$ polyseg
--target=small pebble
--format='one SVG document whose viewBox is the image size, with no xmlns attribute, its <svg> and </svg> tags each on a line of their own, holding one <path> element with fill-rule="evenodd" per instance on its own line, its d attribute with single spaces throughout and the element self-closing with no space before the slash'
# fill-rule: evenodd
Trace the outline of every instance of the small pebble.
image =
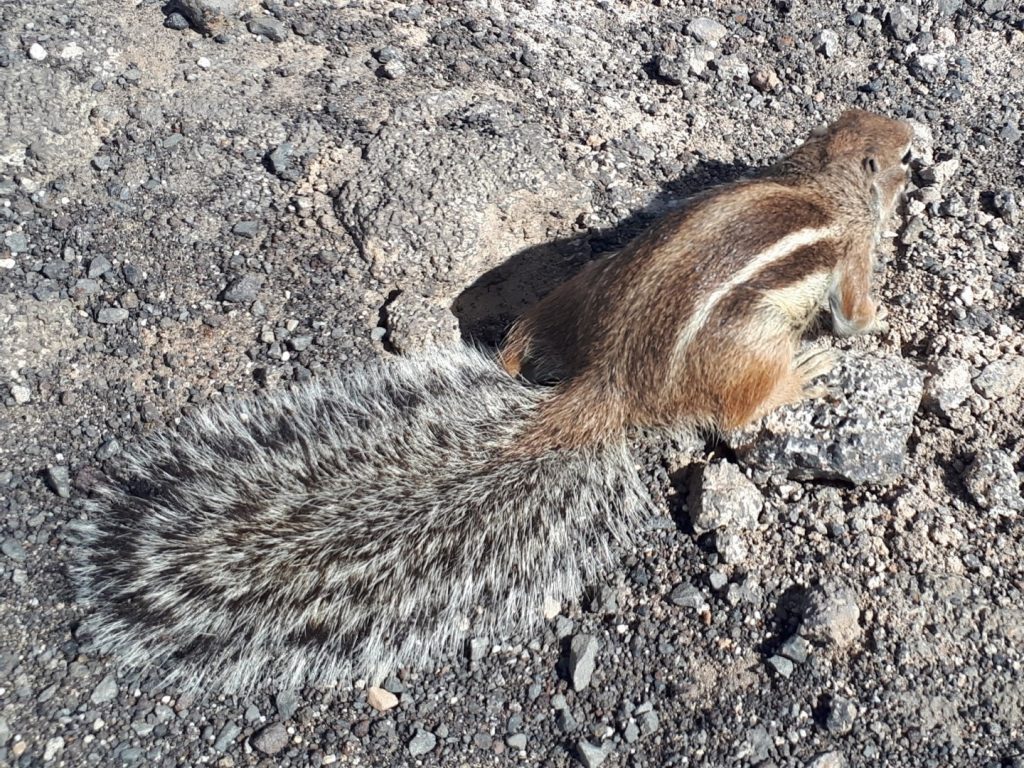
<svg viewBox="0 0 1024 768">
<path fill-rule="evenodd" d="M 431 752 L 436 747 L 437 739 L 433 733 L 424 730 L 420 730 L 413 736 L 408 745 L 409 752 L 414 757 L 422 756 Z"/>
<path fill-rule="evenodd" d="M 397 706 L 399 702 L 398 697 L 386 689 L 374 686 L 367 689 L 367 702 L 373 709 L 379 712 L 385 712 Z"/>
<path fill-rule="evenodd" d="M 586 740 L 581 740 L 576 744 L 577 753 L 582 764 L 587 768 L 598 768 L 604 761 L 608 754 L 603 745 L 595 745 Z"/>
<path fill-rule="evenodd" d="M 589 686 L 595 667 L 597 653 L 600 647 L 600 643 L 597 637 L 587 634 L 581 634 L 573 637 L 570 645 L 569 672 L 573 687 L 577 692 Z"/>
<path fill-rule="evenodd" d="M 98 312 L 97 317 L 97 321 L 102 324 L 117 324 L 123 322 L 129 318 L 129 310 L 118 307 L 105 307 Z"/>
<path fill-rule="evenodd" d="M 858 712 L 856 704 L 848 699 L 841 697 L 833 697 L 826 721 L 826 727 L 828 731 L 837 735 L 845 735 L 851 731 L 855 722 Z"/>
<path fill-rule="evenodd" d="M 7 557 L 16 562 L 24 562 L 26 555 L 24 548 L 18 541 L 13 538 L 6 538 L 0 545 L 0 550 Z"/>
<path fill-rule="evenodd" d="M 90 697 L 91 703 L 99 705 L 112 701 L 118 695 L 118 688 L 114 674 L 107 674 L 101 681 L 93 691 Z"/>
<path fill-rule="evenodd" d="M 29 49 L 28 54 L 31 59 L 35 61 L 41 61 L 47 58 L 48 53 L 43 46 L 38 43 L 33 43 Z"/>
<path fill-rule="evenodd" d="M 46 484 L 61 498 L 69 498 L 71 494 L 69 471 L 67 466 L 59 465 L 55 465 L 47 468 L 45 475 Z"/>
<path fill-rule="evenodd" d="M 768 659 L 769 665 L 781 676 L 788 679 L 792 674 L 794 670 L 794 665 L 792 661 L 780 655 L 775 655 Z"/>
<path fill-rule="evenodd" d="M 261 752 L 267 755 L 273 755 L 278 753 L 287 745 L 288 739 L 288 735 L 287 730 L 283 724 L 279 723 L 274 723 L 262 729 L 252 740 L 252 745 Z"/>
<path fill-rule="evenodd" d="M 526 735 L 522 733 L 518 733 L 506 737 L 506 743 L 510 748 L 521 751 L 526 749 L 528 739 Z"/>
</svg>

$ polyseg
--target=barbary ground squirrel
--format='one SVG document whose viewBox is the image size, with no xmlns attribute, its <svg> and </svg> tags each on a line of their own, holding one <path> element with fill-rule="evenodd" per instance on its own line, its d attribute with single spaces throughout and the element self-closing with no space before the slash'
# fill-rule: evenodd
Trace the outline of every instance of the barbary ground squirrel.
<svg viewBox="0 0 1024 768">
<path fill-rule="evenodd" d="M 498 639 L 526 632 L 539 620 L 544 599 L 572 600 L 610 557 L 610 541 L 631 542 L 651 504 L 627 446 L 626 429 L 635 426 L 729 430 L 809 393 L 811 380 L 832 364 L 828 352 L 797 353 L 797 340 L 820 309 L 830 309 L 835 331 L 842 335 L 884 328 L 884 319 L 870 293 L 874 247 L 906 183 L 912 130 L 906 123 L 851 110 L 757 177 L 714 188 L 687 201 L 615 256 L 593 264 L 532 308 L 515 324 L 499 356 L 505 371 L 488 355 L 463 347 L 381 362 L 271 396 L 212 407 L 140 442 L 100 486 L 75 527 L 79 544 L 72 569 L 80 599 L 92 610 L 80 630 L 131 667 L 155 666 L 182 689 L 215 684 L 226 690 L 332 682 L 356 674 L 377 682 L 398 666 L 425 667 L 471 634 Z M 525 368 L 563 380 L 555 387 L 534 386 L 515 377 Z"/>
</svg>

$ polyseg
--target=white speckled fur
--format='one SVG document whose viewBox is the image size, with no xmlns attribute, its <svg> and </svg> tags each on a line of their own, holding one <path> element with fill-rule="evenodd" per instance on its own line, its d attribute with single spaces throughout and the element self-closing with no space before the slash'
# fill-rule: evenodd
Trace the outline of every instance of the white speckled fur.
<svg viewBox="0 0 1024 768">
<path fill-rule="evenodd" d="M 179 429 L 149 436 L 130 451 L 122 466 L 88 505 L 88 519 L 76 524 L 80 545 L 73 573 L 80 596 L 93 610 L 83 627 L 98 646 L 131 667 L 159 667 L 181 690 L 213 685 L 229 691 L 328 683 L 356 675 L 379 681 L 398 666 L 425 667 L 453 651 L 467 635 L 503 638 L 529 631 L 539 620 L 544 595 L 573 599 L 607 556 L 609 539 L 628 540 L 650 504 L 624 442 L 530 458 L 506 456 L 506 450 L 547 392 L 514 381 L 481 352 L 458 348 L 411 359 L 392 359 L 274 396 L 216 406 L 185 420 Z"/>
</svg>

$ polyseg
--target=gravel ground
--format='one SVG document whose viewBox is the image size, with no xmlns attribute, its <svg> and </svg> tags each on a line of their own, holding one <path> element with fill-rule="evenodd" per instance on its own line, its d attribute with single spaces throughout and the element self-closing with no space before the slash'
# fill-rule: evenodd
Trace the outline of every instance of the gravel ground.
<svg viewBox="0 0 1024 768">
<path fill-rule="evenodd" d="M 1024 14 L 1015 0 L 925 0 L 919 5 L 776 1 L 752 12 L 718 3 L 522 0 L 436 3 L 186 0 L 168 8 L 152 0 L 0 3 L 0 484 L 4 518 L 0 539 L 0 765 L 325 765 L 1024 766 L 1024 539 L 1021 490 L 1024 452 L 1024 193 Z M 616 248 L 677 197 L 769 161 L 848 104 L 918 121 L 921 157 L 905 227 L 886 245 L 880 294 L 892 313 L 889 335 L 839 345 L 880 356 L 875 381 L 901 380 L 906 455 L 889 456 L 885 476 L 804 473 L 790 480 L 778 454 L 763 468 L 723 444 L 707 468 L 689 466 L 706 448 L 654 438 L 638 455 L 664 509 L 638 549 L 577 605 L 564 605 L 540 636 L 470 642 L 466 655 L 428 672 L 399 674 L 369 693 L 361 680 L 330 690 L 271 691 L 249 697 L 183 696 L 89 651 L 65 574 L 70 551 L 64 531 L 103 466 L 136 437 L 213 400 L 327 375 L 357 360 L 466 339 L 489 344 L 517 311 L 586 261 Z"/>
</svg>

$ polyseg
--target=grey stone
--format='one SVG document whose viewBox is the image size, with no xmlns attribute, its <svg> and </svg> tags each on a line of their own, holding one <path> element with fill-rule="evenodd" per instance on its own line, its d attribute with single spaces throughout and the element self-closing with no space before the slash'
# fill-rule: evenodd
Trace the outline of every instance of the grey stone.
<svg viewBox="0 0 1024 768">
<path fill-rule="evenodd" d="M 13 253 L 19 253 L 28 251 L 28 244 L 26 236 L 23 232 L 13 232 L 5 237 L 4 241 L 8 249 Z"/>
<path fill-rule="evenodd" d="M 757 725 L 747 730 L 745 735 L 744 746 L 745 755 L 751 764 L 758 764 L 766 761 L 769 757 L 771 751 L 772 743 L 771 737 L 764 725 Z"/>
<path fill-rule="evenodd" d="M 889 9 L 886 19 L 888 26 L 894 37 L 902 41 L 910 41 L 917 31 L 919 24 L 919 13 L 916 7 L 906 4 L 895 4 Z"/>
<path fill-rule="evenodd" d="M 406 687 L 396 675 L 390 675 L 384 682 L 381 687 L 390 692 L 397 695 L 405 692 Z"/>
<path fill-rule="evenodd" d="M 180 12 L 172 12 L 167 15 L 164 22 L 164 26 L 177 31 L 188 29 L 191 25 L 189 20 Z"/>
<path fill-rule="evenodd" d="M 282 720 L 288 720 L 294 715 L 298 708 L 299 704 L 299 698 L 298 694 L 295 690 L 287 689 L 279 692 L 275 697 L 275 706 Z"/>
<path fill-rule="evenodd" d="M 422 756 L 429 753 L 435 748 L 437 740 L 436 736 L 431 732 L 424 730 L 419 730 L 409 742 L 408 747 L 410 754 L 414 757 Z"/>
<path fill-rule="evenodd" d="M 809 597 L 807 609 L 801 625 L 800 634 L 815 642 L 841 649 L 848 647 L 860 639 L 863 629 L 859 626 L 860 611 L 857 601 L 857 593 L 848 585 L 838 581 L 827 581 L 818 586 Z"/>
<path fill-rule="evenodd" d="M 432 348 L 448 346 L 459 343 L 461 338 L 458 319 L 448 307 L 410 291 L 405 291 L 387 305 L 387 331 L 389 340 L 393 348 L 401 354 L 409 354 Z"/>
<path fill-rule="evenodd" d="M 618 614 L 619 608 L 618 604 L 619 598 L 619 591 L 614 587 L 607 585 L 600 585 L 592 588 L 588 606 L 591 612 L 607 616 Z"/>
<path fill-rule="evenodd" d="M 479 661 L 486 656 L 491 644 L 484 638 L 471 638 L 467 644 L 467 654 L 471 661 Z"/>
<path fill-rule="evenodd" d="M 681 58 L 664 54 L 656 56 L 654 62 L 655 72 L 660 79 L 671 85 L 680 85 L 684 83 L 689 73 L 690 75 L 688 62 Z"/>
<path fill-rule="evenodd" d="M 25 404 L 31 401 L 31 391 L 29 387 L 19 384 L 12 384 L 10 387 L 10 393 L 16 404 Z"/>
<path fill-rule="evenodd" d="M 811 645 L 805 638 L 798 634 L 794 634 L 785 641 L 778 650 L 778 654 L 793 661 L 798 664 L 804 663 L 807 659 L 811 651 Z"/>
<path fill-rule="evenodd" d="M 234 303 L 251 303 L 257 298 L 261 283 L 260 279 L 252 275 L 245 275 L 232 280 L 221 294 L 221 300 Z"/>
<path fill-rule="evenodd" d="M 689 35 L 699 41 L 711 45 L 716 45 L 728 34 L 728 30 L 724 25 L 717 21 L 707 17 L 697 17 L 689 23 L 686 30 Z"/>
<path fill-rule="evenodd" d="M 510 748 L 521 751 L 526 749 L 528 739 L 526 735 L 522 733 L 516 733 L 506 737 L 505 742 Z"/>
<path fill-rule="evenodd" d="M 1013 461 L 1007 453 L 993 448 L 983 448 L 977 452 L 974 459 L 964 474 L 964 481 L 968 491 L 977 505 L 983 509 L 1007 516 L 1024 512 L 1024 498 Z"/>
<path fill-rule="evenodd" d="M 67 466 L 59 465 L 52 465 L 47 468 L 45 474 L 45 479 L 48 486 L 61 498 L 69 498 L 71 494 L 69 470 Z"/>
<path fill-rule="evenodd" d="M 706 605 L 704 597 L 698 588 L 691 584 L 687 583 L 683 583 L 676 586 L 670 593 L 668 597 L 669 602 L 677 606 L 687 608 L 700 609 Z"/>
<path fill-rule="evenodd" d="M 241 732 L 241 728 L 233 721 L 228 721 L 221 729 L 214 742 L 214 750 L 218 752 L 226 752 L 233 744 Z"/>
<path fill-rule="evenodd" d="M 84 298 L 94 295 L 100 291 L 100 284 L 95 280 L 87 278 L 77 280 L 72 290 L 72 295 L 76 298 Z"/>
<path fill-rule="evenodd" d="M 823 29 L 812 40 L 815 50 L 821 53 L 827 58 L 833 58 L 839 53 L 839 37 L 837 33 L 829 29 Z"/>
<path fill-rule="evenodd" d="M 109 272 L 112 268 L 111 262 L 104 255 L 99 255 L 90 261 L 87 273 L 87 277 L 91 279 L 95 279 Z"/>
<path fill-rule="evenodd" d="M 562 639 L 571 635 L 574 629 L 574 622 L 567 617 L 559 615 L 555 620 L 555 634 L 558 639 Z"/>
<path fill-rule="evenodd" d="M 901 359 L 869 353 L 849 352 L 841 356 L 836 367 L 822 382 L 830 391 L 830 397 L 810 400 L 774 411 L 758 423 L 733 435 L 731 441 L 741 463 L 774 475 L 785 475 L 793 479 L 845 480 L 854 484 L 886 484 L 897 480 L 902 472 L 906 446 L 923 390 L 923 374 Z"/>
<path fill-rule="evenodd" d="M 940 193 L 959 172 L 960 166 L 959 156 L 954 156 L 947 159 L 935 162 L 919 171 L 919 176 L 923 183 L 929 187 L 934 187 Z"/>
<path fill-rule="evenodd" d="M 608 755 L 608 751 L 603 743 L 600 745 L 595 745 L 584 739 L 582 739 L 576 743 L 576 750 L 580 761 L 585 768 L 597 768 L 604 762 Z"/>
<path fill-rule="evenodd" d="M 858 709 L 855 703 L 848 699 L 836 696 L 832 699 L 826 721 L 826 727 L 829 732 L 838 735 L 845 735 L 851 731 L 855 722 L 858 713 Z"/>
<path fill-rule="evenodd" d="M 309 348 L 312 342 L 312 337 L 308 335 L 298 335 L 288 339 L 287 343 L 289 348 L 297 352 L 301 352 Z"/>
<path fill-rule="evenodd" d="M 1018 390 L 1024 382 L 1024 356 L 1011 355 L 988 364 L 974 380 L 974 388 L 987 399 L 991 401 L 996 401 L 1009 396 Z"/>
<path fill-rule="evenodd" d="M 28 49 L 28 57 L 34 61 L 41 61 L 48 57 L 48 53 L 44 47 L 37 42 L 33 42 Z"/>
<path fill-rule="evenodd" d="M 924 384 L 923 401 L 926 406 L 948 418 L 952 417 L 972 393 L 970 366 L 964 361 L 953 358 L 940 358 L 932 363 Z"/>
<path fill-rule="evenodd" d="M 768 660 L 768 664 L 774 669 L 776 673 L 785 678 L 789 678 L 792 674 L 794 670 L 794 663 L 789 659 L 780 655 L 773 655 Z"/>
<path fill-rule="evenodd" d="M 473 742 L 477 749 L 487 751 L 491 749 L 493 745 L 493 741 L 489 734 L 481 732 L 479 732 L 473 735 Z"/>
<path fill-rule="evenodd" d="M 94 455 L 97 460 L 104 461 L 111 458 L 121 452 L 121 446 L 119 442 L 116 438 L 112 438 L 103 442 L 96 451 Z"/>
<path fill-rule="evenodd" d="M 567 734 L 577 730 L 578 724 L 571 711 L 566 707 L 557 710 L 555 719 L 556 727 L 563 733 Z"/>
<path fill-rule="evenodd" d="M 282 142 L 267 156 L 267 161 L 271 171 L 277 176 L 285 180 L 294 181 L 301 177 L 301 171 L 293 164 L 292 159 L 295 147 L 293 143 L 289 142 Z"/>
<path fill-rule="evenodd" d="M 102 324 L 117 324 L 123 322 L 129 318 L 130 314 L 128 310 L 120 307 L 106 307 L 99 310 L 97 314 L 97 321 Z"/>
<path fill-rule="evenodd" d="M 1008 122 L 1001 130 L 998 137 L 1005 142 L 1013 143 L 1019 141 L 1022 135 L 1022 132 L 1016 123 Z"/>
<path fill-rule="evenodd" d="M 719 570 L 712 570 L 708 577 L 709 583 L 712 589 L 716 591 L 720 590 L 728 584 L 728 578 L 725 573 Z"/>
<path fill-rule="evenodd" d="M 63 752 L 65 745 L 65 739 L 61 736 L 56 736 L 49 739 L 45 742 L 42 756 L 44 762 L 52 762 L 57 756 Z"/>
<path fill-rule="evenodd" d="M 600 647 L 600 643 L 597 637 L 587 634 L 580 634 L 573 637 L 570 644 L 569 665 L 569 673 L 573 688 L 577 691 L 583 690 L 589 685 L 595 668 L 597 653 Z"/>
<path fill-rule="evenodd" d="M 286 727 L 280 723 L 274 723 L 267 726 L 258 732 L 252 740 L 252 745 L 261 752 L 267 755 L 274 755 L 284 749 L 288 741 L 288 735 Z"/>
<path fill-rule="evenodd" d="M 690 520 L 696 532 L 701 533 L 719 528 L 731 528 L 750 529 L 756 527 L 764 502 L 763 497 L 758 489 L 741 471 L 736 465 L 726 461 L 717 461 L 702 466 L 692 476 L 689 495 L 689 510 Z"/>
<path fill-rule="evenodd" d="M 382 73 L 387 79 L 396 80 L 405 76 L 408 70 L 405 64 L 398 59 L 389 61 L 383 65 L 381 69 Z"/>
<path fill-rule="evenodd" d="M 7 537 L 0 545 L 0 550 L 7 557 L 16 562 L 24 562 L 26 555 L 23 546 L 15 538 Z"/>
<path fill-rule="evenodd" d="M 749 82 L 750 74 L 748 65 L 739 55 L 732 55 L 728 56 L 722 56 L 715 59 L 713 64 L 721 79 L 727 81 L 734 81 L 744 83 Z"/>
<path fill-rule="evenodd" d="M 830 751 L 828 752 L 817 754 L 810 762 L 806 763 L 806 768 L 846 768 L 847 762 L 843 755 L 837 751 Z"/>
<path fill-rule="evenodd" d="M 996 191 L 993 197 L 994 206 L 1002 219 L 1008 224 L 1013 226 L 1021 221 L 1020 208 L 1013 190 L 1004 188 Z"/>
<path fill-rule="evenodd" d="M 255 238 L 259 232 L 259 221 L 247 220 L 236 223 L 232 228 L 232 234 L 249 239 Z"/>
<path fill-rule="evenodd" d="M 648 736 L 656 732 L 660 726 L 660 722 L 657 713 L 652 710 L 646 712 L 640 713 L 637 719 L 642 736 Z"/>
<path fill-rule="evenodd" d="M 745 536 L 741 532 L 732 530 L 718 530 L 715 534 L 715 548 L 725 563 L 730 564 L 737 564 L 745 561 L 749 553 L 749 548 Z"/>
<path fill-rule="evenodd" d="M 113 674 L 107 674 L 101 681 L 93 691 L 90 697 L 90 701 L 94 704 L 103 704 L 111 701 L 116 698 L 118 691 L 116 680 Z"/>
<path fill-rule="evenodd" d="M 640 738 L 640 730 L 639 726 L 635 720 L 631 719 L 629 721 L 622 730 L 624 740 L 629 744 L 635 743 Z"/>
<path fill-rule="evenodd" d="M 278 43 L 283 42 L 288 38 L 289 34 L 288 28 L 278 19 L 268 16 L 259 16 L 250 20 L 247 25 L 248 31 L 255 35 L 260 35 Z"/>
<path fill-rule="evenodd" d="M 905 245 L 910 245 L 918 241 L 921 235 L 927 228 L 927 224 L 922 216 L 912 216 L 909 220 L 900 233 L 900 242 Z"/>
</svg>

